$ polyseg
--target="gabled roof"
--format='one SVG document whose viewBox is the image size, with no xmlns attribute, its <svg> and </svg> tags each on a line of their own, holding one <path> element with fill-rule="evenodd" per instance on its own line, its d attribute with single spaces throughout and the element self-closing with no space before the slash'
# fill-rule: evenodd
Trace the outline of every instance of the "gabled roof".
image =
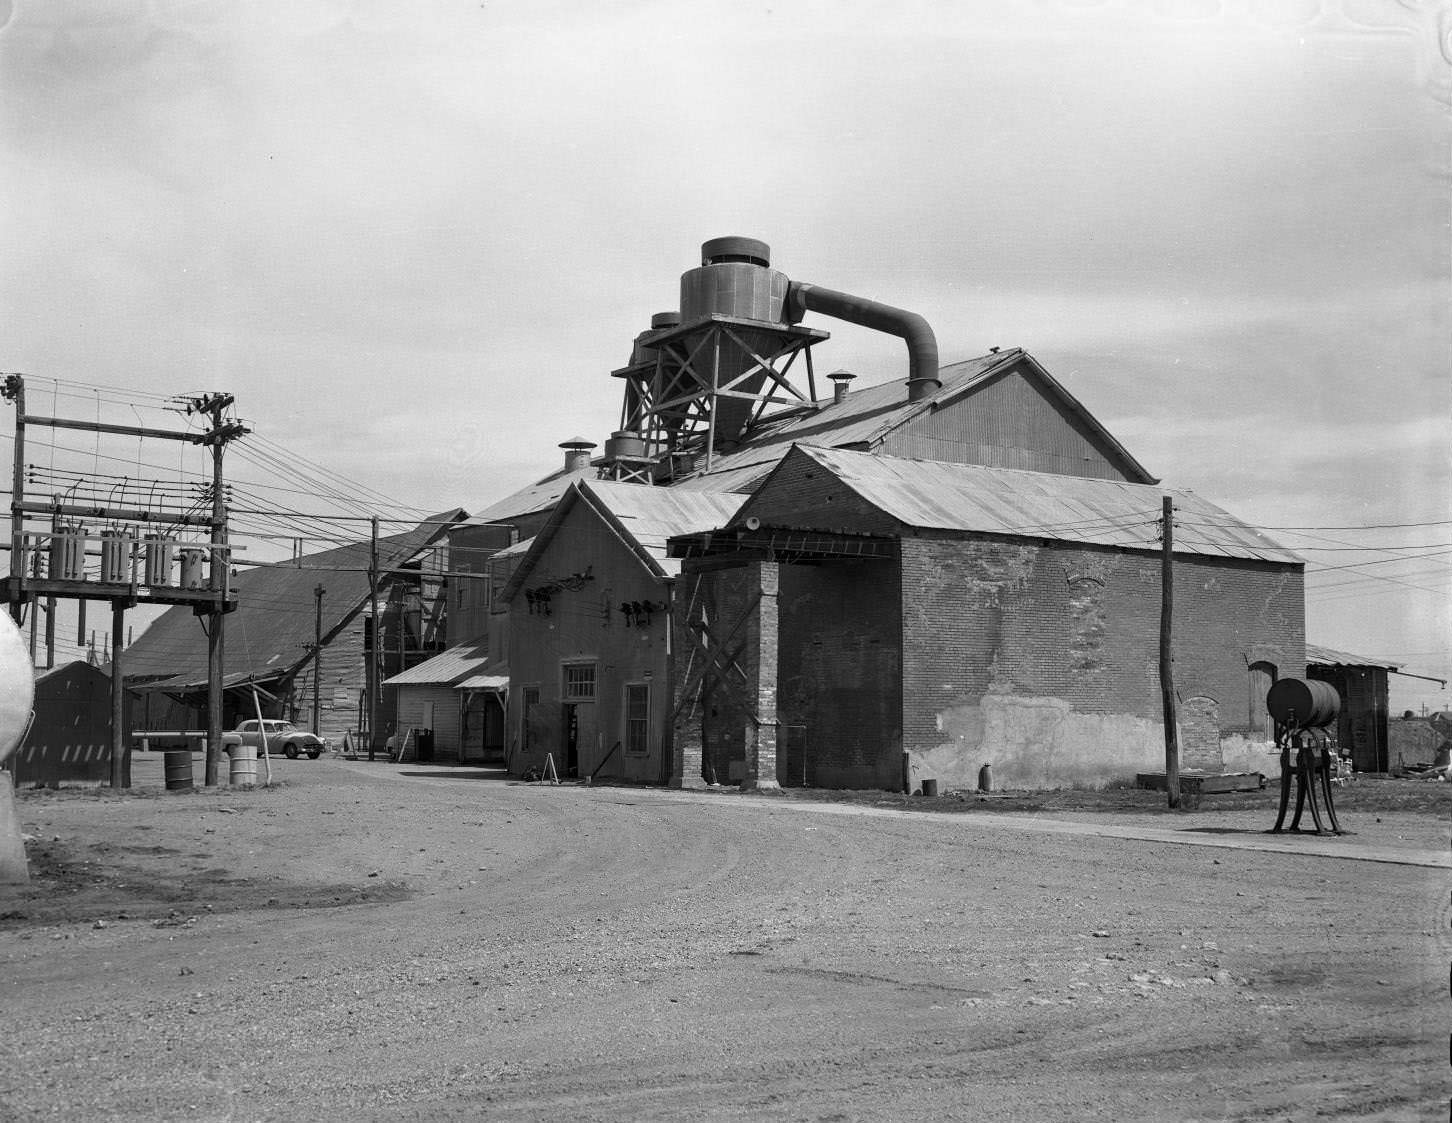
<svg viewBox="0 0 1452 1123">
<path fill-rule="evenodd" d="M 453 685 L 473 675 L 483 673 L 489 661 L 488 646 L 487 642 L 451 648 L 415 666 L 384 680 L 385 686 L 414 685 Z"/>
<path fill-rule="evenodd" d="M 860 497 L 907 528 L 972 532 L 1149 550 L 1158 548 L 1155 525 L 1161 516 L 1162 495 L 1173 496 L 1176 507 L 1175 553 L 1185 555 L 1222 556 L 1298 564 L 1303 560 L 1257 530 L 1191 492 L 1166 490 L 1144 484 L 983 466 L 901 458 L 798 445 L 756 494 L 767 495 L 777 474 L 786 471 L 795 458 L 805 458 L 829 472 Z M 751 515 L 755 498 L 745 501 L 733 522 L 740 522 Z"/>
<path fill-rule="evenodd" d="M 226 616 L 224 680 L 230 683 L 278 678 L 311 657 L 308 648 L 314 639 L 317 586 L 323 585 L 323 635 L 325 644 L 354 618 L 367 601 L 369 586 L 370 542 L 366 540 L 299 558 L 296 562 L 245 568 L 231 581 L 238 592 L 238 610 Z M 204 681 L 207 673 L 207 640 L 198 617 L 186 606 L 170 608 L 149 626 L 121 656 L 125 678 L 164 675 L 176 676 L 178 685 Z M 445 536 L 450 526 L 466 517 L 460 508 L 435 515 L 405 533 L 378 539 L 379 570 L 385 574 L 415 559 L 426 547 Z"/>
<path fill-rule="evenodd" d="M 1396 671 L 1400 669 L 1402 664 L 1383 659 L 1358 655 L 1307 643 L 1305 646 L 1307 663 L 1329 666 L 1373 667 Z"/>
<path fill-rule="evenodd" d="M 90 672 L 105 679 L 109 680 L 110 676 L 109 665 L 104 667 L 91 664 L 85 659 L 73 659 L 48 668 L 36 668 L 34 672 L 35 682 L 37 686 L 52 678 L 59 680 L 75 672 L 80 668 L 89 668 Z"/>
<path fill-rule="evenodd" d="M 1026 368 L 1043 389 L 1089 430 L 1121 461 L 1121 468 L 1144 483 L 1157 482 L 1069 391 L 1022 349 L 1013 348 L 940 367 L 941 388 L 916 403 L 908 400 L 905 378 L 853 391 L 840 403 L 827 399 L 770 414 L 747 436 L 740 448 L 713 457 L 711 471 L 676 486 L 697 490 L 747 490 L 764 475 L 764 469 L 780 460 L 792 444 L 870 450 L 894 431 L 918 417 L 953 404 L 1020 366 Z"/>
<path fill-rule="evenodd" d="M 506 523 L 515 518 L 548 510 L 577 482 L 595 478 L 598 470 L 592 466 L 569 470 L 561 469 L 544 478 L 497 501 L 472 516 L 467 522 L 473 525 L 495 523 Z"/>
<path fill-rule="evenodd" d="M 512 575 L 503 592 L 504 599 L 512 600 L 572 510 L 581 503 L 609 526 L 651 574 L 659 578 L 673 577 L 680 572 L 680 560 L 667 557 L 666 543 L 670 537 L 725 526 L 744 498 L 733 493 L 695 492 L 639 484 L 597 480 L 576 483 L 559 502 Z"/>
</svg>

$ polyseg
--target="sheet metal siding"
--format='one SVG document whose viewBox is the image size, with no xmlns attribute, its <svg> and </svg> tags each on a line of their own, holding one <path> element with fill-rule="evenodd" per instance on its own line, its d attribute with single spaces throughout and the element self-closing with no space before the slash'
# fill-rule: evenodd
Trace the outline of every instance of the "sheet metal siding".
<svg viewBox="0 0 1452 1123">
<path fill-rule="evenodd" d="M 433 685 L 406 685 L 398 688 L 396 728 L 401 736 L 408 727 L 423 728 L 423 709 L 426 702 L 434 702 L 434 750 L 436 758 L 458 758 L 461 747 L 460 696 L 449 687 Z"/>
<path fill-rule="evenodd" d="M 1018 369 L 988 380 L 974 392 L 939 409 L 914 417 L 884 438 L 880 450 L 885 455 L 980 464 L 995 467 L 1122 480 L 1130 477 L 1110 460 L 1081 420 L 1028 381 Z"/>
</svg>

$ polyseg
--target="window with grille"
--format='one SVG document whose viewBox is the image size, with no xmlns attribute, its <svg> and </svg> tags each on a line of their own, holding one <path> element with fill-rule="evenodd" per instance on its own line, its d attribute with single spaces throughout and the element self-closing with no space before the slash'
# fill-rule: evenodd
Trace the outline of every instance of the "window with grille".
<svg viewBox="0 0 1452 1123">
<path fill-rule="evenodd" d="M 568 701 L 593 701 L 596 697 L 595 663 L 577 663 L 563 666 L 563 700 Z"/>
<path fill-rule="evenodd" d="M 527 751 L 537 743 L 537 735 L 535 727 L 536 711 L 540 703 L 540 687 L 527 686 L 522 689 L 521 704 L 521 747 Z"/>
<path fill-rule="evenodd" d="M 627 753 L 641 755 L 647 754 L 649 747 L 649 684 L 630 684 L 625 686 L 625 717 L 624 746 Z"/>
</svg>

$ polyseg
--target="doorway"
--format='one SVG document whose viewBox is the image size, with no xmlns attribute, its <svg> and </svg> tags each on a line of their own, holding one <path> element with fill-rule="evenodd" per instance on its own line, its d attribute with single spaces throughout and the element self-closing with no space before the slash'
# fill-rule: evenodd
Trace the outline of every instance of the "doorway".
<svg viewBox="0 0 1452 1123">
<path fill-rule="evenodd" d="M 562 724 L 563 742 L 561 755 L 564 775 L 575 779 L 581 775 L 582 755 L 591 755 L 596 741 L 596 722 L 595 707 L 593 703 L 571 702 L 565 704 Z"/>
</svg>

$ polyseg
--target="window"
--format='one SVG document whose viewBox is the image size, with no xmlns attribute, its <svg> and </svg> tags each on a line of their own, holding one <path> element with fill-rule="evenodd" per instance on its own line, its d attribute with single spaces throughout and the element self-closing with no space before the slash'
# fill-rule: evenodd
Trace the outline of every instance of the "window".
<svg viewBox="0 0 1452 1123">
<path fill-rule="evenodd" d="M 563 669 L 563 689 L 562 696 L 565 701 L 593 701 L 596 697 L 595 663 L 564 664 Z"/>
<path fill-rule="evenodd" d="M 645 755 L 649 750 L 650 732 L 649 711 L 649 684 L 627 684 L 625 688 L 625 716 L 624 747 L 627 754 Z"/>
<path fill-rule="evenodd" d="M 527 751 L 531 749 L 538 743 L 534 720 L 536 710 L 540 702 L 540 688 L 535 686 L 522 687 L 521 706 L 521 748 Z"/>
</svg>

